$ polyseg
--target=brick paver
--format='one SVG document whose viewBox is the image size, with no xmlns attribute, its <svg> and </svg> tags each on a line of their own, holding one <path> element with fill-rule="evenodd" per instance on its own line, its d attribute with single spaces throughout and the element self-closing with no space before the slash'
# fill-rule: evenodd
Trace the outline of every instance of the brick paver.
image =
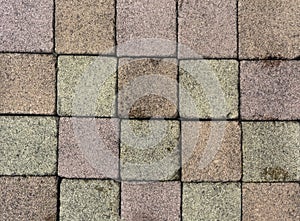
<svg viewBox="0 0 300 221">
<path fill-rule="evenodd" d="M 255 0 L 251 1 L 245 0 L 238 0 L 239 12 L 239 52 L 240 50 L 239 56 L 242 58 L 268 58 L 272 57 L 279 58 L 295 58 L 300 55 L 300 50 L 299 46 L 300 38 L 300 34 L 299 25 L 300 27 L 299 13 L 300 7 L 299 0 L 283 0 L 265 1 Z"/>
<path fill-rule="evenodd" d="M 182 122 L 181 131 L 182 129 L 182 181 L 238 181 L 241 177 L 241 150 L 240 146 L 241 140 L 240 136 L 241 134 L 238 122 Z M 220 143 L 216 142 L 220 140 Z M 211 159 L 211 154 L 213 154 Z"/>
<path fill-rule="evenodd" d="M 281 220 L 291 221 L 298 220 L 300 217 L 299 203 L 300 193 L 300 188 L 299 184 L 295 183 L 248 183 L 243 185 L 243 220 L 247 221 L 258 220 L 278 221 Z"/>
<path fill-rule="evenodd" d="M 123 220 L 130 221 L 134 221 L 138 220 L 140 221 L 157 220 L 180 221 L 180 203 L 181 199 L 180 188 L 180 182 L 167 182 L 135 183 L 130 183 L 124 182 L 122 185 L 122 194 L 121 198 L 122 200 L 121 209 L 122 207 L 121 216 Z"/>
<path fill-rule="evenodd" d="M 179 179 L 178 174 L 180 166 L 179 163 L 179 123 L 175 121 L 155 121 L 123 120 L 121 123 L 121 153 L 120 157 L 121 165 L 121 176 L 123 180 L 170 180 Z"/>
<path fill-rule="evenodd" d="M 0 219 L 2 220 L 13 221 L 17 220 L 22 221 L 34 220 L 41 221 L 52 221 L 56 220 L 57 216 L 57 181 L 55 177 L 0 177 L 0 197 L 1 201 L 0 208 Z"/>
<path fill-rule="evenodd" d="M 72 178 L 112 178 L 116 179 L 118 176 L 119 153 L 118 140 L 119 135 L 118 120 L 114 119 L 73 118 L 72 118 L 60 118 L 59 145 L 59 152 L 58 173 L 60 176 Z"/>
<path fill-rule="evenodd" d="M 61 184 L 60 205 L 60 220 L 70 221 L 77 220 L 88 220 L 95 221 L 102 220 L 113 221 L 118 220 L 119 216 L 118 209 L 119 211 L 119 184 L 113 181 L 85 180 L 73 180 L 63 179 Z"/>
<path fill-rule="evenodd" d="M 1 98 L 0 113 L 31 114 L 54 114 L 55 108 L 55 58 L 49 55 L 13 54 L 0 54 L 0 70 L 1 82 L 0 93 Z"/>
<path fill-rule="evenodd" d="M 45 0 L 34 1 L 28 0 L 19 1 L 17 0 L 1 0 L 0 3 L 0 41 L 0 51 L 19 52 L 51 52 L 53 48 L 53 1 Z"/>
<path fill-rule="evenodd" d="M 241 212 L 241 191 L 239 183 L 183 183 L 182 216 L 182 221 L 217 220 L 232 221 L 236 220 L 240 220 Z"/>
<path fill-rule="evenodd" d="M 152 56 L 175 55 L 176 49 L 176 1 L 172 0 L 149 1 L 147 0 L 119 0 L 117 3 L 117 31 L 118 55 L 141 56 Z"/>
<path fill-rule="evenodd" d="M 195 57 L 199 58 L 206 57 L 222 58 L 223 57 L 231 58 L 236 57 L 237 53 L 236 12 L 236 1 L 232 0 L 222 1 L 223 0 L 212 1 L 206 0 L 202 1 L 190 0 L 192 1 L 180 0 L 178 1 L 179 7 L 179 15 L 178 19 L 179 25 L 178 35 L 179 43 L 179 53 L 180 57 L 190 58 Z"/>
<path fill-rule="evenodd" d="M 118 78 L 118 104 L 119 116 L 132 118 L 133 117 L 145 118 L 150 117 L 176 117 L 177 113 L 177 63 L 175 59 L 119 59 Z"/>
<path fill-rule="evenodd" d="M 220 60 L 185 60 L 180 62 L 180 69 L 179 86 L 180 90 L 179 94 L 180 104 L 180 116 L 187 118 L 238 118 L 238 63 L 233 60 L 228 61 Z"/>
<path fill-rule="evenodd" d="M 299 162 L 300 154 L 300 124 L 296 122 L 245 122 L 242 124 L 243 130 L 243 161 L 244 165 L 243 167 L 244 175 L 243 177 L 244 181 L 299 181 L 300 177 L 300 160 Z"/>
<path fill-rule="evenodd" d="M 55 117 L 33 117 L 11 116 L 0 116 L 0 135 L 1 139 L 0 144 L 0 175 L 45 175 L 49 174 L 54 175 L 56 171 L 56 160 L 57 138 L 57 125 Z"/>
<path fill-rule="evenodd" d="M 259 61 L 255 62 L 251 61 L 247 61 L 241 62 L 241 114 L 244 119 L 255 119 L 274 120 L 278 119 L 283 120 L 300 119 L 300 63 L 299 61 L 279 61 Z"/>
<path fill-rule="evenodd" d="M 110 54 L 114 52 L 115 41 L 114 30 L 115 15 L 114 0 L 88 0 L 84 1 L 76 0 L 56 0 L 56 16 L 55 23 L 56 45 L 55 47 L 57 52 L 62 53 L 73 53 Z"/>
</svg>

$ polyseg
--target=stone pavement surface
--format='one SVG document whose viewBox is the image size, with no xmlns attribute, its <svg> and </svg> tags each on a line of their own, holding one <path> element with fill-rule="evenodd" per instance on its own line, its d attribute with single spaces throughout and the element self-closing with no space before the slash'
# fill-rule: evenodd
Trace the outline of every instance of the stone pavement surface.
<svg viewBox="0 0 300 221">
<path fill-rule="evenodd" d="M 215 0 L 164 0 L 160 1 L 138 0 L 39 0 L 0 0 L 0 221 L 30 220 L 41 221 L 71 220 L 108 221 L 195 221 L 219 220 L 268 221 L 291 221 L 300 220 L 300 5 L 300 0 Z"/>
</svg>

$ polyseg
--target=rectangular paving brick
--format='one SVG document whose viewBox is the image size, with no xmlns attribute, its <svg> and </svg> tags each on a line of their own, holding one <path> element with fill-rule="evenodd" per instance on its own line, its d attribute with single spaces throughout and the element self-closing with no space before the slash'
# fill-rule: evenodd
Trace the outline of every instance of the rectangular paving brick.
<svg viewBox="0 0 300 221">
<path fill-rule="evenodd" d="M 149 1 L 147 0 L 117 0 L 117 29 L 118 55 L 137 56 L 163 56 L 165 55 L 170 56 L 175 55 L 176 49 L 176 1 L 172 0 Z"/>
<path fill-rule="evenodd" d="M 0 144 L 0 175 L 38 175 L 55 174 L 56 170 L 57 130 L 56 118 L 52 117 L 28 117 L 0 116 L 0 135 L 1 139 Z"/>
<path fill-rule="evenodd" d="M 241 214 L 241 191 L 239 183 L 183 183 L 182 221 L 187 221 L 212 220 L 233 221 L 239 221 Z"/>
<path fill-rule="evenodd" d="M 1 98 L 0 113 L 11 113 L 34 114 L 53 114 L 55 109 L 55 60 L 53 56 L 43 55 L 19 54 L 0 54 L 0 74 L 1 78 L 0 89 Z"/>
<path fill-rule="evenodd" d="M 133 118 L 137 117 L 141 118 L 158 117 L 176 117 L 177 113 L 177 104 L 178 100 L 177 95 L 177 61 L 173 59 L 127 59 L 119 59 L 118 76 L 118 106 L 119 116 Z"/>
<path fill-rule="evenodd" d="M 251 1 L 245 0 L 238 1 L 239 15 L 239 56 L 242 58 L 268 58 L 272 57 L 281 58 L 295 58 L 300 56 L 300 50 L 299 46 L 300 40 L 300 28 L 299 30 L 300 22 L 299 15 L 300 7 L 299 0 L 279 0 L 267 1 L 255 0 Z"/>
<path fill-rule="evenodd" d="M 45 0 L 34 1 L 30 0 L 25 0 L 21 1 L 17 0 L 0 0 L 0 36 L 1 42 L 0 47 L 0 51 L 19 52 L 51 52 L 53 47 L 53 1 Z"/>
<path fill-rule="evenodd" d="M 0 206 L 0 220 L 11 221 L 26 221 L 30 220 L 43 221 L 55 221 L 57 217 L 57 182 L 55 177 L 0 177 L 0 197 L 1 201 Z"/>
<path fill-rule="evenodd" d="M 236 0 L 226 0 L 228 1 L 218 0 L 213 1 L 207 0 L 202 1 L 190 0 L 179 0 L 179 15 L 178 19 L 179 25 L 178 35 L 179 43 L 179 53 L 180 57 L 188 58 L 197 57 L 197 58 L 206 57 L 218 58 L 222 57 L 231 58 L 236 57 L 237 45 L 236 20 Z"/>
<path fill-rule="evenodd" d="M 61 189 L 60 198 L 60 220 L 67 221 L 82 220 L 97 221 L 101 220 L 110 221 L 114 221 L 119 220 L 119 184 L 113 181 L 87 180 L 73 180 L 63 179 L 61 184 L 60 191 Z"/>
<path fill-rule="evenodd" d="M 117 119 L 73 118 L 60 118 L 59 139 L 59 155 L 58 174 L 63 177 L 76 178 L 111 178 L 118 179 L 119 169 L 118 167 L 119 163 L 119 122 Z"/>
<path fill-rule="evenodd" d="M 170 182 L 132 183 L 126 182 L 122 183 L 121 210 L 121 214 L 122 220 L 131 221 L 142 221 L 157 220 L 176 221 L 180 221 L 180 213 L 181 191 L 181 187 L 180 182 Z"/>
<path fill-rule="evenodd" d="M 179 178 L 179 146 L 179 122 L 175 121 L 139 120 L 122 120 L 121 125 L 121 153 L 120 158 L 121 162 L 121 176 L 122 180 L 150 180 L 154 181 L 159 180 L 174 180 Z"/>
<path fill-rule="evenodd" d="M 114 0 L 88 0 L 84 1 L 76 0 L 56 0 L 56 7 L 55 32 L 56 52 L 61 53 L 77 53 L 110 54 L 114 53 L 115 40 L 114 31 L 115 15 Z"/>
<path fill-rule="evenodd" d="M 243 119 L 263 119 L 267 120 L 276 119 L 286 120 L 295 119 L 300 119 L 300 61 L 271 61 L 245 61 L 241 62 L 241 80 L 240 84 L 241 90 L 241 114 Z"/>
<path fill-rule="evenodd" d="M 243 185 L 243 220 L 246 221 L 258 220 L 277 221 L 283 220 L 288 221 L 292 221 L 299 220 L 300 216 L 300 205 L 299 201 L 300 195 L 300 187 L 299 183 L 272 183 L 274 184 L 266 183 L 247 183 Z"/>
<path fill-rule="evenodd" d="M 185 60 L 180 62 L 179 90 L 180 108 L 180 116 L 186 118 L 225 118 L 234 119 L 238 117 L 238 63 L 234 60 Z"/>
<path fill-rule="evenodd" d="M 59 56 L 58 61 L 58 114 L 62 116 L 88 116 L 109 117 L 115 115 L 115 101 L 116 97 L 115 93 L 116 89 L 116 59 L 108 57 L 80 56 Z"/>
<path fill-rule="evenodd" d="M 181 126 L 182 134 L 182 181 L 238 181 L 241 176 L 241 132 L 238 122 L 190 122 L 184 121 Z"/>
<path fill-rule="evenodd" d="M 242 124 L 243 132 L 243 167 L 244 175 L 243 177 L 244 181 L 300 181 L 300 124 L 297 122 L 245 122 Z"/>
</svg>

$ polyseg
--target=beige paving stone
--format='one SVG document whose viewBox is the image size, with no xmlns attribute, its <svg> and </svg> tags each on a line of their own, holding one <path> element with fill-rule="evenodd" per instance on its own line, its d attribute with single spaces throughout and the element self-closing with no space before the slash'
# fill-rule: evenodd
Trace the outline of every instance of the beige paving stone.
<svg viewBox="0 0 300 221">
<path fill-rule="evenodd" d="M 241 191 L 239 183 L 184 183 L 183 185 L 182 220 L 185 221 L 199 221 L 214 220 L 235 221 L 239 221 L 241 216 Z"/>
<path fill-rule="evenodd" d="M 60 220 L 66 221 L 83 220 L 97 221 L 101 220 L 106 221 L 114 221 L 119 220 L 119 184 L 113 181 L 87 180 L 75 180 L 63 179 L 61 184 L 60 203 Z"/>
<path fill-rule="evenodd" d="M 114 53 L 115 39 L 114 32 L 115 13 L 114 4 L 115 0 L 88 0 L 84 1 L 76 0 L 57 0 L 55 13 L 56 17 L 55 22 L 55 32 L 56 52 L 61 53 L 74 53 L 83 54 L 87 53 L 100 54 L 110 54 Z"/>
<path fill-rule="evenodd" d="M 115 116 L 115 101 L 116 97 L 115 93 L 116 89 L 116 59 L 109 57 L 79 56 L 59 56 L 58 61 L 58 114 L 61 116 L 89 116 L 108 117 Z"/>
<path fill-rule="evenodd" d="M 49 55 L 16 54 L 0 54 L 0 74 L 1 78 L 0 89 L 0 98 L 1 102 L 0 109 L 0 113 L 40 114 L 54 114 L 55 108 L 55 60 L 53 56 Z"/>
<path fill-rule="evenodd" d="M 178 172 L 180 167 L 179 162 L 179 122 L 175 121 L 141 120 L 122 120 L 121 125 L 121 153 L 120 157 L 121 163 L 121 176 L 122 180 L 131 180 L 146 181 L 153 180 L 151 181 L 164 180 L 175 180 L 179 178 Z"/>
<path fill-rule="evenodd" d="M 55 175 L 56 171 L 57 130 L 57 125 L 55 117 L 38 117 L 4 116 L 0 116 L 0 135 L 1 139 L 0 144 L 0 175 L 48 175 L 50 174 Z"/>
<path fill-rule="evenodd" d="M 270 182 L 277 181 L 300 181 L 300 124 L 297 122 L 243 122 L 242 126 L 243 130 L 243 181 L 266 181 Z"/>
<path fill-rule="evenodd" d="M 180 108 L 180 116 L 186 118 L 225 118 L 234 119 L 238 117 L 238 63 L 234 60 L 185 60 L 180 62 L 179 90 Z"/>
</svg>

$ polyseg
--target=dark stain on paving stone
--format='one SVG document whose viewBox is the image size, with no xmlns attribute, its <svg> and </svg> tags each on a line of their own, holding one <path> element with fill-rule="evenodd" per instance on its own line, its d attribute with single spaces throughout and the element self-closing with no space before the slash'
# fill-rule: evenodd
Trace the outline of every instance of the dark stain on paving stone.
<svg viewBox="0 0 300 221">
<path fill-rule="evenodd" d="M 266 180 L 287 180 L 289 176 L 289 172 L 280 167 L 266 167 L 265 169 L 264 167 L 262 174 L 262 178 Z"/>
</svg>

